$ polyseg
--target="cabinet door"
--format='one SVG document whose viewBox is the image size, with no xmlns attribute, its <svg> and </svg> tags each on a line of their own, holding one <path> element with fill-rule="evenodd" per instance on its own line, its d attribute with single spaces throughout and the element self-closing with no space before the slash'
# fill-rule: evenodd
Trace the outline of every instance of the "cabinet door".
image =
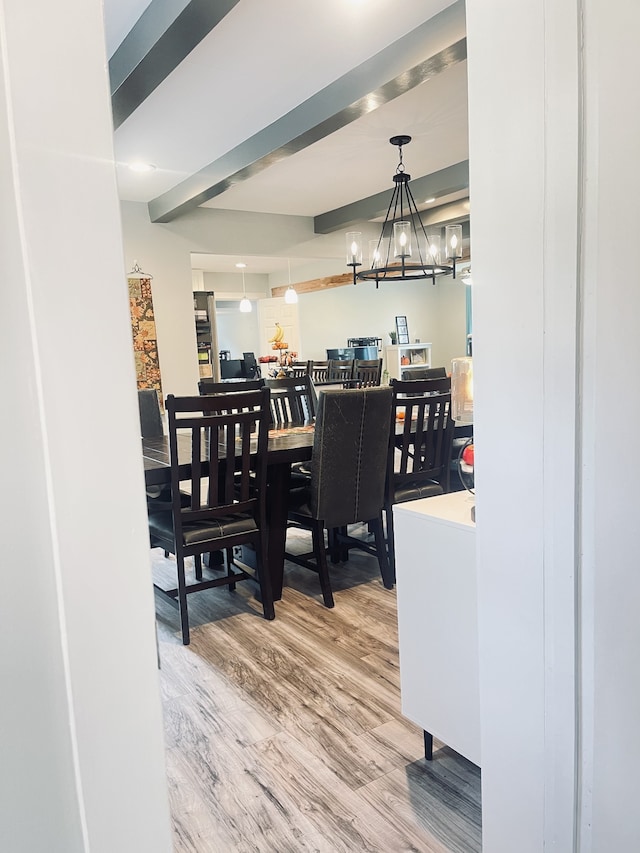
<svg viewBox="0 0 640 853">
<path fill-rule="evenodd" d="M 300 342 L 298 304 L 287 304 L 283 297 L 258 300 L 258 316 L 260 352 L 255 355 L 279 355 L 279 351 L 272 349 L 272 343 L 270 339 L 276 331 L 276 321 L 284 331 L 283 341 L 288 344 L 287 351 L 300 353 Z"/>
</svg>

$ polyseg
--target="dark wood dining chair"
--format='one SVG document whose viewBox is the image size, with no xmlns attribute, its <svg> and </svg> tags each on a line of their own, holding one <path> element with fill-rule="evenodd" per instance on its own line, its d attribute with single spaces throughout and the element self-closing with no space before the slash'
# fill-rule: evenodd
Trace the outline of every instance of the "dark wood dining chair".
<svg viewBox="0 0 640 853">
<path fill-rule="evenodd" d="M 392 586 L 382 523 L 385 489 L 385 475 L 392 394 L 391 387 L 360 389 L 328 389 L 319 395 L 310 477 L 290 492 L 288 518 L 292 524 L 312 531 L 312 551 L 304 554 L 285 553 L 288 560 L 312 570 L 318 574 L 325 607 L 334 607 L 334 602 L 326 554 L 324 531 L 334 531 L 359 522 L 367 523 L 374 534 L 375 547 L 366 549 L 376 553 L 384 586 Z"/>
<path fill-rule="evenodd" d="M 158 393 L 155 389 L 138 389 L 138 398 L 141 434 L 141 438 L 158 438 L 164 436 L 164 429 Z M 170 486 L 159 486 L 155 485 L 146 487 L 147 510 L 149 514 L 158 511 L 166 510 L 171 498 Z M 169 556 L 167 551 L 164 556 Z"/>
<path fill-rule="evenodd" d="M 323 384 L 328 382 L 329 374 L 329 361 L 309 360 L 307 363 L 307 372 L 314 384 Z"/>
<path fill-rule="evenodd" d="M 392 576 L 395 583 L 395 549 L 392 505 L 449 492 L 450 474 L 450 465 L 454 427 L 451 410 L 450 379 L 403 380 L 391 380 L 392 398 L 390 433 L 385 496 L 385 511 L 389 560 Z"/>
<path fill-rule="evenodd" d="M 382 371 L 382 358 L 371 360 L 354 360 L 352 378 L 357 383 L 357 387 L 366 387 L 379 386 L 381 381 Z"/>
<path fill-rule="evenodd" d="M 240 391 L 252 391 L 264 387 L 265 381 L 263 378 L 259 378 L 247 380 L 231 380 L 218 382 L 214 379 L 204 378 L 199 381 L 198 385 L 199 393 L 202 395 L 226 393 L 232 393 Z"/>
<path fill-rule="evenodd" d="M 155 389 L 138 389 L 138 398 L 141 434 L 142 438 L 150 438 L 161 437 L 164 433 L 164 429 L 158 393 Z"/>
<path fill-rule="evenodd" d="M 291 377 L 280 379 L 268 379 L 264 382 L 271 392 L 270 401 L 272 420 L 273 424 L 282 424 L 299 425 L 312 422 L 315 415 L 315 397 L 309 375 L 305 375 L 297 378 Z"/>
<path fill-rule="evenodd" d="M 265 388 L 251 392 L 193 397 L 166 397 L 171 464 L 171 509 L 149 515 L 150 544 L 176 555 L 177 587 L 167 590 L 154 583 L 157 591 L 179 608 L 183 643 L 188 645 L 190 637 L 187 597 L 193 593 L 220 586 L 234 588 L 239 580 L 255 580 L 259 581 L 264 617 L 269 620 L 275 617 L 270 577 L 267 569 L 266 490 L 266 460 L 269 423 L 269 390 Z M 221 551 L 226 554 L 226 569 L 222 566 L 223 575 L 200 580 L 196 574 L 195 582 L 188 582 L 185 561 L 192 556 L 201 578 L 203 554 Z M 250 543 L 256 551 L 256 572 L 238 565 L 233 556 L 233 547 Z M 186 505 L 180 487 L 182 483 L 188 483 L 189 499 Z"/>
<path fill-rule="evenodd" d="M 346 387 L 351 387 L 351 381 L 353 378 L 354 359 L 347 360 L 330 360 L 328 370 L 328 382 L 341 383 Z"/>
<path fill-rule="evenodd" d="M 297 378 L 308 375 L 308 362 L 295 362 L 290 365 L 290 375 L 295 378 Z"/>
</svg>

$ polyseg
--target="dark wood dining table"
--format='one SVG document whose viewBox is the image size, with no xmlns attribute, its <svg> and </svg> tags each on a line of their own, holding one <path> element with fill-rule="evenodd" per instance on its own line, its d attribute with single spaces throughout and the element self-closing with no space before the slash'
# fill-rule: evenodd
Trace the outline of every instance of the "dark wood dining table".
<svg viewBox="0 0 640 853">
<path fill-rule="evenodd" d="M 283 425 L 270 430 L 267 455 L 267 496 L 268 548 L 267 563 L 271 578 L 274 600 L 280 600 L 282 596 L 286 539 L 288 497 L 291 479 L 291 467 L 293 463 L 311 460 L 314 436 L 314 425 L 294 426 Z M 163 436 L 142 439 L 142 448 L 146 486 L 170 484 L 170 459 L 168 439 Z M 184 458 L 184 466 L 180 474 L 189 477 L 190 447 L 187 437 L 182 442 L 179 435 L 178 443 L 180 459 Z M 472 434 L 472 426 L 455 424 L 455 438 Z M 398 422 L 395 427 L 398 432 L 402 431 L 404 423 Z"/>
<path fill-rule="evenodd" d="M 267 502 L 268 548 L 267 563 L 272 583 L 274 600 L 280 600 L 282 596 L 287 523 L 287 507 L 291 476 L 291 464 L 311 460 L 314 435 L 313 425 L 276 427 L 269 432 L 267 459 Z M 143 438 L 142 447 L 146 486 L 169 484 L 171 479 L 170 468 L 170 457 L 168 437 Z M 190 467 L 190 445 L 187 437 L 178 436 L 178 448 L 181 473 L 188 479 Z M 184 467 L 181 461 L 184 457 Z"/>
</svg>

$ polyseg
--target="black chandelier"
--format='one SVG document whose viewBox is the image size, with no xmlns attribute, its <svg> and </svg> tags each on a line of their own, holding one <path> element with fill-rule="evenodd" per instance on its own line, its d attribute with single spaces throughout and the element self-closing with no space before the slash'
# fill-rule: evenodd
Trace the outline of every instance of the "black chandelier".
<svg viewBox="0 0 640 853">
<path fill-rule="evenodd" d="M 409 135 L 396 135 L 388 141 L 399 149 L 399 163 L 393 176 L 394 188 L 379 238 L 369 242 L 369 269 L 357 271 L 363 264 L 362 232 L 350 232 L 346 233 L 347 247 L 347 265 L 352 267 L 354 286 L 358 280 L 375 281 L 377 288 L 380 281 L 398 281 L 432 279 L 433 285 L 437 275 L 452 273 L 454 280 L 456 276 L 456 261 L 462 259 L 462 225 L 448 225 L 445 229 L 445 246 L 441 248 L 440 234 L 428 234 L 422 222 L 409 184 L 411 177 L 405 170 L 402 158 L 402 146 L 412 141 Z"/>
</svg>

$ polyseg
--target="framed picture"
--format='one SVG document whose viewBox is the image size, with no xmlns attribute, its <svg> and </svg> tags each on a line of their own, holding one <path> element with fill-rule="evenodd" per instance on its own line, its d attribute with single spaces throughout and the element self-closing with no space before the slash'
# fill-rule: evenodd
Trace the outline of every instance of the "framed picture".
<svg viewBox="0 0 640 853">
<path fill-rule="evenodd" d="M 395 320 L 396 322 L 397 340 L 398 344 L 409 344 L 409 336 L 406 316 L 396 316 Z"/>
</svg>

